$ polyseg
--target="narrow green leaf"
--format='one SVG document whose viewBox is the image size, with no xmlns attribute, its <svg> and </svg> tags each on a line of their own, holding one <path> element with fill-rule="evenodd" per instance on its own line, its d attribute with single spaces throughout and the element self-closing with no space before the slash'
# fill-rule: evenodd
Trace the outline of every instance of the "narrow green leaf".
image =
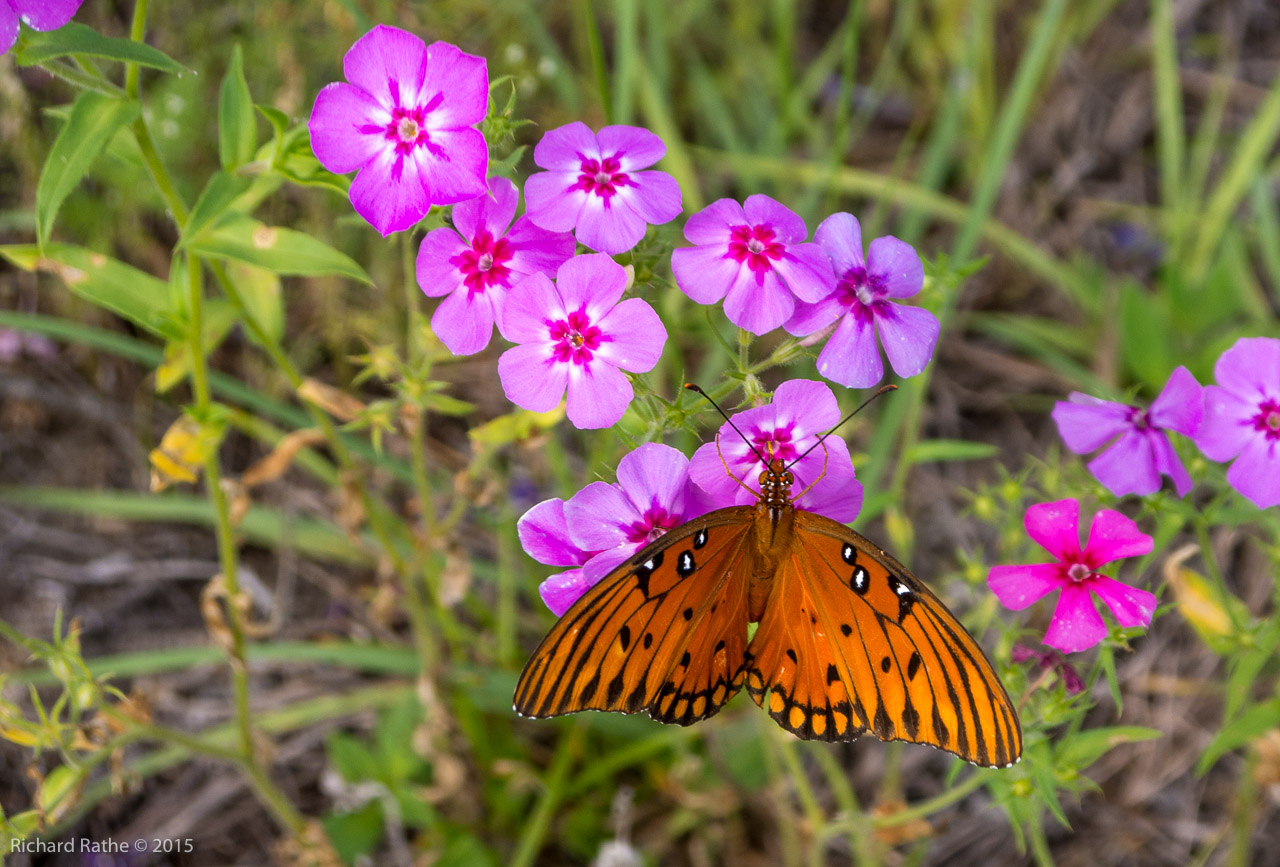
<svg viewBox="0 0 1280 867">
<path fill-rule="evenodd" d="M 1057 763 L 1060 768 L 1070 768 L 1083 769 L 1091 765 L 1116 746 L 1127 743 L 1131 743 L 1161 738 L 1164 733 L 1157 729 L 1139 726 L 1113 726 L 1080 731 L 1064 741 L 1058 750 Z"/>
<path fill-rule="evenodd" d="M 241 47 L 238 43 L 233 49 L 230 64 L 221 84 L 219 100 L 219 154 L 222 165 L 228 171 L 252 160 L 257 146 L 256 114 L 243 69 L 243 55 Z"/>
<path fill-rule="evenodd" d="M 1120 290 L 1119 311 L 1122 353 L 1126 364 L 1135 377 L 1155 389 L 1160 387 L 1173 367 L 1173 350 L 1170 337 L 1170 318 L 1165 297 L 1147 293 L 1132 283 L 1126 283 Z"/>
<path fill-rule="evenodd" d="M 915 443 L 907 452 L 906 456 L 909 463 L 913 464 L 931 462 L 940 462 L 960 460 L 974 460 L 995 457 L 998 453 L 998 448 L 991 444 L 964 440 L 934 439 Z"/>
<path fill-rule="evenodd" d="M 36 195 L 37 236 L 41 246 L 47 241 L 58 210 L 64 200 L 80 182 L 98 155 L 119 129 L 134 120 L 139 115 L 140 105 L 136 100 L 121 101 L 92 92 L 83 92 L 76 100 L 65 123 L 54 142 L 39 179 Z"/>
<path fill-rule="evenodd" d="M 187 242 L 187 249 L 201 255 L 228 259 L 262 267 L 279 274 L 310 275 L 341 275 L 367 283 L 373 282 L 357 262 L 332 247 L 306 234 L 286 228 L 268 226 L 252 218 L 231 216 Z"/>
<path fill-rule="evenodd" d="M 1253 741 L 1264 732 L 1280 725 L 1280 699 L 1272 700 L 1249 708 L 1238 718 L 1224 726 L 1217 734 L 1205 750 L 1197 764 L 1195 771 L 1197 775 L 1202 775 L 1212 767 L 1224 754 Z"/>
<path fill-rule="evenodd" d="M 181 338 L 181 333 L 169 325 L 174 316 L 167 283 L 132 266 L 85 248 L 67 244 L 47 244 L 42 251 L 35 245 L 0 246 L 0 255 L 21 269 L 45 271 L 59 276 L 72 292 L 127 319 L 152 333 L 169 338 Z"/>
<path fill-rule="evenodd" d="M 232 204 L 252 183 L 249 178 L 235 176 L 222 171 L 214 173 L 206 185 L 190 214 L 178 244 L 179 248 L 184 247 L 188 239 L 196 235 L 225 215 Z"/>
<path fill-rule="evenodd" d="M 180 75 L 190 70 L 162 52 L 146 44 L 127 39 L 106 37 L 84 24 L 72 22 L 59 29 L 46 32 L 29 32 L 14 55 L 18 65 L 32 65 L 68 55 L 81 55 L 134 64 Z"/>
</svg>

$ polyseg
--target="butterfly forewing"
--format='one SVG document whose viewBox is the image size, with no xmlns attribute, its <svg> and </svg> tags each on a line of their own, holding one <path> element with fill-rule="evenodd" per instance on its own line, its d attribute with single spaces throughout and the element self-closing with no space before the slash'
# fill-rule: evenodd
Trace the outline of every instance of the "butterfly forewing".
<svg viewBox="0 0 1280 867">
<path fill-rule="evenodd" d="M 526 664 L 515 690 L 515 710 L 525 716 L 548 717 L 588 709 L 634 713 L 644 709 L 661 722 L 688 724 L 712 715 L 738 690 L 746 643 L 748 577 L 755 550 L 748 544 L 752 508 L 734 507 L 715 511 L 673 529 L 599 581 L 563 615 Z"/>
</svg>

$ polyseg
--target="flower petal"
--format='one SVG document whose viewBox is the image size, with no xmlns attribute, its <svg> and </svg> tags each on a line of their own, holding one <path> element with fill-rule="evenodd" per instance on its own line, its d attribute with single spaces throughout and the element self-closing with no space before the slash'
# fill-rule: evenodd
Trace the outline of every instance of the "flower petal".
<svg viewBox="0 0 1280 867">
<path fill-rule="evenodd" d="M 849 309 L 841 300 L 835 292 L 817 303 L 798 301 L 793 315 L 784 325 L 785 330 L 794 336 L 806 336 L 815 334 L 833 323 Z"/>
<path fill-rule="evenodd" d="M 1061 563 L 997 566 L 990 569 L 987 579 L 988 586 L 1004 607 L 1013 610 L 1023 610 L 1066 583 L 1063 577 Z"/>
<path fill-rule="evenodd" d="M 648 372 L 658 363 L 667 339 L 667 333 L 658 315 L 648 303 L 638 298 L 630 298 L 621 302 L 599 321 L 599 327 L 610 340 L 601 344 L 595 355 L 620 369 L 636 373 Z"/>
<path fill-rule="evenodd" d="M 390 121 L 390 116 L 370 94 L 347 83 L 336 82 L 327 85 L 318 92 L 308 123 L 312 148 L 316 157 L 326 169 L 339 175 L 359 169 L 390 149 L 380 128 Z M 378 127 L 376 132 L 361 131 L 366 127 Z"/>
<path fill-rule="evenodd" d="M 571 172 L 575 179 L 584 158 L 593 158 L 598 159 L 601 155 L 597 137 L 585 123 L 575 121 L 560 127 L 547 131 L 535 147 L 534 160 L 539 167 L 557 172 Z M 526 198 L 530 194 L 526 185 Z"/>
<path fill-rule="evenodd" d="M 1203 389 L 1191 373 L 1182 365 L 1173 371 L 1161 392 L 1148 410 L 1148 418 L 1154 427 L 1176 431 L 1189 437 L 1194 437 L 1199 429 L 1203 413 Z"/>
<path fill-rule="evenodd" d="M 423 186 L 430 204 L 444 205 L 457 203 L 485 195 L 488 189 L 485 178 L 488 166 L 488 149 L 483 135 L 474 128 L 431 130 L 430 137 L 432 146 L 440 149 L 440 154 L 427 147 L 416 147 L 412 153 L 421 173 Z"/>
<path fill-rule="evenodd" d="M 431 207 L 431 202 L 425 190 L 418 163 L 414 158 L 397 154 L 393 148 L 380 151 L 359 172 L 348 190 L 353 209 L 385 237 L 395 232 L 410 228 L 420 220 Z"/>
<path fill-rule="evenodd" d="M 498 371 L 501 383 L 508 399 L 522 408 L 536 412 L 547 412 L 556 407 L 565 393 L 568 376 L 567 365 L 554 363 L 549 345 L 530 343 L 508 349 L 498 360 Z"/>
<path fill-rule="evenodd" d="M 1258 337 L 1240 339 L 1220 356 L 1215 365 L 1215 379 L 1218 386 L 1247 402 L 1256 403 L 1268 396 L 1276 397 L 1280 378 L 1280 339 Z"/>
<path fill-rule="evenodd" d="M 344 57 L 344 74 L 347 81 L 372 95 L 386 108 L 417 105 L 426 75 L 428 58 L 426 42 L 406 30 L 379 24 L 355 41 Z"/>
<path fill-rule="evenodd" d="M 874 239 L 869 246 L 867 257 L 867 270 L 874 283 L 890 298 L 905 298 L 917 294 L 923 286 L 924 270 L 918 254 L 912 246 L 891 235 Z"/>
<path fill-rule="evenodd" d="M 502 309 L 501 331 L 506 339 L 519 343 L 547 342 L 551 340 L 550 326 L 552 322 L 566 318 L 567 312 L 558 289 L 545 274 L 539 273 L 526 278 L 515 285 L 508 294 Z"/>
<path fill-rule="evenodd" d="M 643 517 L 625 493 L 616 486 L 602 481 L 597 481 L 589 484 L 576 494 L 565 504 L 564 511 L 570 538 L 575 545 L 584 550 L 599 552 L 614 548 L 628 541 L 628 529 Z"/>
<path fill-rule="evenodd" d="M 680 187 L 675 179 L 669 174 L 659 171 L 644 171 L 635 173 L 631 177 L 637 186 L 620 188 L 615 198 L 624 201 L 648 224 L 659 225 L 669 222 L 681 213 L 683 207 Z"/>
<path fill-rule="evenodd" d="M 1118 623 L 1124 627 L 1149 626 L 1158 603 L 1156 596 L 1145 590 L 1128 585 L 1106 576 L 1098 575 L 1087 581 L 1087 587 L 1099 597 L 1110 608 Z"/>
<path fill-rule="evenodd" d="M 1235 462 L 1227 471 L 1227 481 L 1247 499 L 1260 509 L 1280 504 L 1280 441 L 1268 439 L 1265 435 L 1259 433 L 1246 443 Z"/>
<path fill-rule="evenodd" d="M 796 439 L 819 435 L 839 422 L 842 415 L 833 391 L 824 383 L 814 380 L 795 379 L 781 383 L 775 391 L 772 404 L 775 426 L 788 427 Z"/>
<path fill-rule="evenodd" d="M 512 255 L 506 264 L 513 275 L 523 276 L 540 272 L 551 276 L 555 274 L 559 267 L 574 256 L 577 243 L 569 232 L 551 232 L 539 227 L 523 215 L 511 227 L 505 237 L 512 249 Z M 518 282 L 518 278 L 511 283 Z"/>
<path fill-rule="evenodd" d="M 1080 454 L 1094 451 L 1124 431 L 1133 429 L 1129 422 L 1133 409 L 1126 405 L 1097 398 L 1077 392 L 1071 392 L 1067 401 L 1060 401 L 1056 403 L 1051 415 L 1065 444 L 1073 453 Z"/>
<path fill-rule="evenodd" d="M 483 350 L 491 339 L 494 322 L 493 306 L 486 292 L 472 293 L 465 287 L 459 287 L 442 301 L 432 316 L 431 323 L 432 330 L 455 356 L 471 355 Z"/>
<path fill-rule="evenodd" d="M 586 365 L 571 364 L 565 366 L 570 368 L 567 395 L 567 414 L 571 424 L 580 429 L 596 429 L 610 427 L 622 418 L 634 395 L 630 382 L 622 372 L 608 363 L 596 360 Z"/>
<path fill-rule="evenodd" d="M 911 377 L 920 374 L 932 358 L 940 331 L 940 324 L 934 314 L 923 308 L 887 303 L 877 307 L 875 318 L 877 329 L 886 354 L 896 374 L 901 377 Z"/>
<path fill-rule="evenodd" d="M 745 266 L 739 272 L 738 278 L 730 288 L 725 298 L 724 307 L 725 313 L 731 322 L 757 335 L 762 335 L 779 327 L 791 317 L 795 306 L 795 298 L 782 284 L 776 273 L 769 271 L 758 275 Z"/>
<path fill-rule="evenodd" d="M 565 262 L 557 271 L 556 286 L 563 301 L 564 309 L 569 313 L 583 311 L 593 325 L 599 325 L 604 316 L 617 305 L 626 289 L 627 271 L 606 254 L 587 254 L 575 257 Z"/>
<path fill-rule="evenodd" d="M 639 517 L 649 510 L 663 509 L 670 515 L 684 517 L 686 493 L 689 486 L 688 471 L 689 459 L 677 449 L 660 443 L 645 443 L 622 458 L 617 469 L 617 481 Z"/>
<path fill-rule="evenodd" d="M 813 243 L 799 243 L 787 247 L 786 253 L 773 264 L 774 269 L 798 299 L 812 303 L 820 301 L 832 294 L 836 288 L 836 278 L 828 257 L 821 247 Z"/>
<path fill-rule="evenodd" d="M 1048 631 L 1043 640 L 1045 644 L 1067 653 L 1078 652 L 1094 646 L 1106 637 L 1107 629 L 1093 602 L 1089 591 L 1077 583 L 1069 583 L 1064 585 Z"/>
<path fill-rule="evenodd" d="M 488 193 L 459 203 L 452 210 L 452 222 L 458 233 L 473 244 L 479 232 L 486 232 L 495 239 L 500 238 L 510 225 L 518 204 L 519 194 L 514 182 L 495 175 L 487 180 Z"/>
<path fill-rule="evenodd" d="M 8 5 L 0 0 L 0 55 L 8 52 L 16 42 L 20 28 L 18 14 Z"/>
<path fill-rule="evenodd" d="M 840 212 L 831 215 L 824 220 L 815 232 L 814 239 L 830 258 L 837 277 L 854 267 L 865 267 L 860 225 L 856 217 L 846 212 Z"/>
<path fill-rule="evenodd" d="M 77 12 L 84 0 L 10 0 L 13 11 L 31 28 L 38 31 L 51 31 L 65 26 Z"/>
<path fill-rule="evenodd" d="M 876 340 L 873 320 L 853 314 L 842 316 L 834 332 L 819 355 L 817 362 L 817 371 L 825 378 L 849 388 L 865 388 L 875 385 L 883 376 L 883 368 Z"/>
<path fill-rule="evenodd" d="M 1170 476 L 1174 484 L 1177 495 L 1182 498 L 1192 488 L 1193 483 L 1184 466 L 1166 435 L 1157 431 L 1151 437 L 1152 446 L 1155 452 L 1156 469 L 1161 473 Z"/>
<path fill-rule="evenodd" d="M 601 128 L 595 135 L 601 156 L 618 158 L 622 171 L 630 173 L 649 167 L 661 159 L 666 154 L 666 147 L 661 138 L 649 130 L 641 127 L 622 125 L 612 125 Z"/>
<path fill-rule="evenodd" d="M 741 272 L 750 271 L 747 266 L 734 260 L 728 253 L 727 245 L 722 243 L 675 249 L 672 254 L 671 265 L 678 287 L 690 298 L 699 304 L 713 304 L 719 302 L 737 281 Z"/>
<path fill-rule="evenodd" d="M 543 564 L 558 566 L 580 566 L 590 558 L 591 554 L 574 544 L 569 534 L 564 501 L 558 498 L 552 498 L 544 501 L 529 509 L 517 522 L 517 531 L 522 547 L 529 556 Z"/>
<path fill-rule="evenodd" d="M 830 437 L 811 453 L 790 467 L 795 479 L 792 490 L 795 506 L 800 509 L 816 513 L 842 523 L 848 523 L 854 520 L 860 512 L 864 497 L 863 485 L 857 480 L 846 442 L 838 437 Z"/>
<path fill-rule="evenodd" d="M 1229 460 L 1238 455 L 1255 436 L 1251 418 L 1256 409 L 1256 404 L 1251 404 L 1228 390 L 1219 386 L 1206 386 L 1203 391 L 1204 397 L 1202 422 L 1196 436 L 1197 445 L 1209 459 L 1221 462 Z"/>
<path fill-rule="evenodd" d="M 1128 494 L 1149 495 L 1159 490 L 1161 485 L 1153 443 L 1153 435 L 1162 436 L 1158 432 L 1152 431 L 1141 432 L 1131 427 L 1111 446 L 1087 464 L 1090 471 L 1114 496 L 1120 497 Z"/>
<path fill-rule="evenodd" d="M 643 546 L 638 543 L 625 543 L 616 547 L 603 551 L 591 558 L 584 567 L 584 575 L 589 585 L 593 586 L 640 550 Z"/>
<path fill-rule="evenodd" d="M 1026 510 L 1024 524 L 1030 537 L 1061 561 L 1076 562 L 1080 558 L 1079 535 L 1079 502 L 1075 499 L 1065 499 L 1057 501 L 1033 505 Z"/>
<path fill-rule="evenodd" d="M 748 220 L 741 205 L 733 199 L 721 198 L 690 217 L 684 227 L 684 236 L 690 243 L 700 246 L 712 244 L 721 246 L 726 252 L 730 234 L 730 226 L 747 226 Z"/>
<path fill-rule="evenodd" d="M 590 249 L 611 255 L 616 255 L 631 249 L 643 238 L 647 229 L 647 222 L 622 198 L 617 196 L 607 199 L 593 193 L 586 195 L 575 229 L 577 240 Z"/>
<path fill-rule="evenodd" d="M 755 194 L 747 198 L 743 204 L 743 211 L 749 224 L 755 226 L 766 224 L 772 227 L 777 239 L 787 246 L 803 242 L 807 236 L 807 229 L 802 219 L 796 214 L 771 197 L 763 194 Z"/>
<path fill-rule="evenodd" d="M 1141 531 L 1133 520 L 1116 511 L 1105 509 L 1096 513 L 1091 524 L 1088 541 L 1083 554 L 1086 561 L 1092 569 L 1117 559 L 1148 554 L 1153 550 L 1153 538 Z"/>
<path fill-rule="evenodd" d="M 572 172 L 554 171 L 535 173 L 526 180 L 524 189 L 526 204 L 526 215 L 535 225 L 552 232 L 567 232 L 572 230 L 577 224 L 588 197 L 584 191 L 576 189 L 577 175 L 576 170 Z"/>
<path fill-rule="evenodd" d="M 420 245 L 416 263 L 416 275 L 419 286 L 428 297 L 437 297 L 446 295 L 458 288 L 463 283 L 464 274 L 451 260 L 471 249 L 456 232 L 446 226 L 432 230 L 424 237 Z"/>
<path fill-rule="evenodd" d="M 564 615 L 572 606 L 593 585 L 585 576 L 584 569 L 578 568 L 553 575 L 544 580 L 539 587 L 539 594 L 549 609 L 559 617 Z"/>
<path fill-rule="evenodd" d="M 484 120 L 487 112 L 489 88 L 486 58 L 460 51 L 457 46 L 438 40 L 427 47 L 427 70 L 419 103 L 430 103 L 439 95 L 439 103 L 428 113 L 427 124 L 430 129 L 457 129 L 477 124 Z"/>
</svg>

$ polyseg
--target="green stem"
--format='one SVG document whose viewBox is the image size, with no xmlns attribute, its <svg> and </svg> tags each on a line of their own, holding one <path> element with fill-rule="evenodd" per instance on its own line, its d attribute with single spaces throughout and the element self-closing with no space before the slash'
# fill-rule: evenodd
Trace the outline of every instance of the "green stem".
<svg viewBox="0 0 1280 867">
<path fill-rule="evenodd" d="M 548 833 L 555 810 L 566 788 L 574 757 L 580 750 L 585 736 L 585 725 L 580 722 L 574 722 L 567 735 L 562 735 L 549 770 L 545 788 L 521 836 L 514 854 L 509 862 L 510 867 L 530 867 L 534 862 Z"/>
<path fill-rule="evenodd" d="M 144 39 L 146 22 L 150 0 L 136 0 L 131 27 L 130 37 L 131 41 L 142 43 Z M 140 70 L 138 64 L 134 63 L 126 63 L 125 91 L 130 98 L 138 98 L 140 89 Z"/>
<path fill-rule="evenodd" d="M 954 785 L 942 793 L 930 799 L 920 802 L 901 811 L 886 815 L 873 817 L 871 821 L 872 827 L 879 829 L 900 826 L 929 816 L 959 801 L 983 785 L 985 776 L 981 773 L 973 773 L 961 783 Z"/>
<path fill-rule="evenodd" d="M 879 862 L 873 837 L 869 832 L 868 817 L 863 813 L 846 771 L 840 766 L 831 750 L 821 744 L 814 744 L 810 752 L 823 772 L 834 795 L 837 803 L 846 820 L 850 848 L 856 864 L 862 867 L 875 867 Z M 822 841 L 839 833 L 839 829 L 828 823 L 819 835 L 813 850 L 820 857 L 823 850 Z"/>
</svg>

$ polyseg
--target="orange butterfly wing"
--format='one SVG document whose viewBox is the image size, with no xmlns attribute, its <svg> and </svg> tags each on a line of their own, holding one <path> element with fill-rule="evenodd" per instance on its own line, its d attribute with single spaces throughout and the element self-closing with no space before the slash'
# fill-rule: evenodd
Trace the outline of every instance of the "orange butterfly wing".
<svg viewBox="0 0 1280 867">
<path fill-rule="evenodd" d="M 849 741 L 868 731 L 884 741 L 900 740 L 931 745 L 982 766 L 1003 767 L 1021 758 L 1022 738 L 1015 708 L 982 650 L 940 600 L 899 562 L 844 525 L 812 513 L 796 511 L 791 545 L 776 571 L 762 618 L 747 652 L 746 680 L 749 693 L 782 727 L 806 740 Z"/>
<path fill-rule="evenodd" d="M 589 589 L 554 626 L 525 665 L 515 690 L 514 709 L 523 716 L 542 718 L 590 709 L 634 713 L 644 710 L 660 722 L 687 725 L 716 713 L 739 690 L 747 638 L 749 569 L 756 556 L 749 540 L 753 509 L 745 506 L 718 510 L 688 522 L 662 536 Z"/>
</svg>

